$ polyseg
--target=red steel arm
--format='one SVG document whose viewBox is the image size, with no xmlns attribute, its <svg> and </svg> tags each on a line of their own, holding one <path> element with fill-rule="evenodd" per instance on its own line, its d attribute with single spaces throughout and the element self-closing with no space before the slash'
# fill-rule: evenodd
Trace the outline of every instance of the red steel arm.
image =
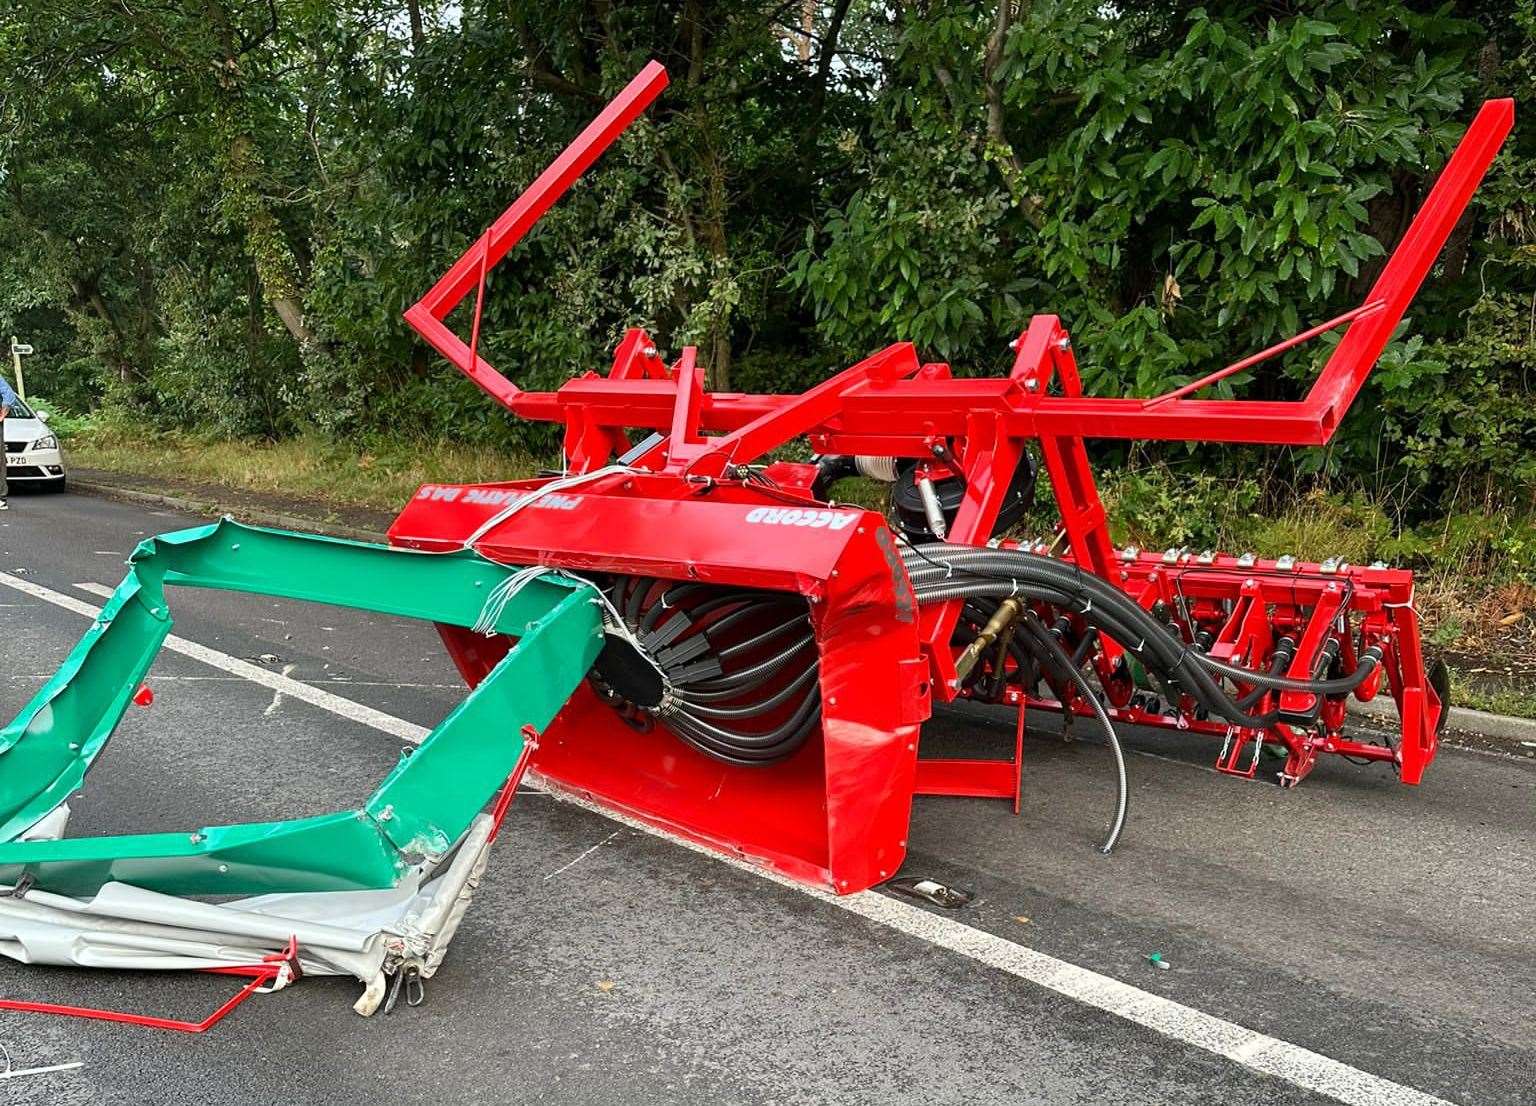
<svg viewBox="0 0 1536 1106">
<path fill-rule="evenodd" d="M 517 199 L 418 303 L 405 312 L 406 322 L 433 347 L 505 407 L 511 408 L 521 390 L 470 348 L 443 322 L 464 298 L 567 190 L 654 100 L 669 82 L 665 70 L 658 62 L 651 61 L 603 111 Z M 479 315 L 478 302 L 473 331 L 478 339 Z"/>
<path fill-rule="evenodd" d="M 840 412 L 851 390 L 873 383 L 892 383 L 918 372 L 921 366 L 914 347 L 905 342 L 892 345 L 776 407 L 736 430 L 698 445 L 679 440 L 675 422 L 669 456 L 672 467 L 681 467 L 693 475 L 718 477 L 732 464 L 747 464 L 773 449 L 817 427 Z M 677 409 L 682 410 L 684 401 L 680 395 Z"/>
<path fill-rule="evenodd" d="M 1416 217 L 1366 299 L 1384 301 L 1385 308 L 1351 324 L 1306 400 L 1330 434 L 1357 394 L 1497 154 L 1514 123 L 1514 100 L 1506 98 L 1485 102 L 1462 139 Z"/>
<path fill-rule="evenodd" d="M 1304 401 L 1289 403 L 1186 400 L 1182 395 L 1296 343 L 1288 341 L 1163 397 L 1145 403 L 1147 417 L 1141 418 L 1126 405 L 1138 402 L 1096 399 L 1043 402 L 1037 416 L 1066 424 L 1075 433 L 1096 437 L 1255 442 L 1304 445 L 1325 444 L 1332 436 L 1396 328 L 1515 122 L 1513 99 L 1498 99 L 1484 103 L 1361 307 L 1349 314 L 1305 332 L 1300 338 L 1314 336 L 1348 318 L 1351 323 Z M 1262 430 L 1251 423 L 1261 417 L 1274 419 Z"/>
<path fill-rule="evenodd" d="M 811 403 L 806 396 L 704 393 L 689 405 L 697 421 L 695 431 L 725 432 L 731 440 L 693 447 L 706 468 L 756 455 L 782 441 L 790 429 L 814 435 L 833 451 L 839 438 L 963 436 L 975 415 L 998 416 L 1002 433 L 1017 437 L 1042 436 L 1308 445 L 1323 445 L 1331 438 L 1514 124 L 1513 100 L 1501 99 L 1483 105 L 1361 307 L 1164 396 L 1150 400 L 1021 393 L 1015 380 L 905 380 L 874 388 L 820 389 Z M 523 418 L 566 422 L 576 410 L 594 427 L 670 429 L 679 385 L 658 372 L 623 373 L 606 380 L 589 376 L 570 381 L 557 392 L 523 392 L 470 349 L 443 322 L 494 265 L 667 85 L 665 69 L 652 61 L 405 316 L 412 327 L 491 396 Z M 1347 321 L 1349 327 L 1307 396 L 1301 401 L 1201 400 L 1186 398 L 1192 391 Z"/>
</svg>

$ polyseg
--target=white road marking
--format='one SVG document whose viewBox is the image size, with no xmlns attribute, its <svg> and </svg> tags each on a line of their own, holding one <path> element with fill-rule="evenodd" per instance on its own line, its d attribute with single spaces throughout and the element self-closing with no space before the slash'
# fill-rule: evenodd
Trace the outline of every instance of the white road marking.
<svg viewBox="0 0 1536 1106">
<path fill-rule="evenodd" d="M 166 639 L 166 648 L 203 663 L 321 708 L 347 719 L 378 730 L 397 738 L 418 743 L 430 732 L 428 728 L 420 726 L 297 680 L 269 671 L 256 665 L 173 634 Z M 38 599 L 91 618 L 97 615 L 98 607 L 8 573 L 0 573 L 0 583 Z M 95 584 L 83 587 L 94 594 L 109 596 L 112 590 Z"/>
<path fill-rule="evenodd" d="M 1219 1055 L 1250 1069 L 1353 1106 L 1455 1106 L 1448 1101 L 1126 983 L 964 923 L 871 890 L 843 896 L 800 883 L 739 858 L 722 854 L 622 813 L 610 811 L 583 797 L 556 788 L 550 792 L 554 797 L 881 925 L 957 954 L 1194 1047 Z"/>
<path fill-rule="evenodd" d="M 843 896 L 796 882 L 738 858 L 726 856 L 634 818 L 607 810 L 583 798 L 556 792 L 555 797 L 880 925 L 957 954 L 1186 1044 L 1225 1058 L 1254 1071 L 1353 1106 L 1453 1106 L 1448 1101 L 1370 1073 L 1302 1047 L 1243 1026 L 958 921 L 870 890 Z M 168 649 L 412 743 L 420 743 L 429 730 L 174 635 L 166 639 Z M 86 617 L 95 618 L 98 608 L 51 589 L 0 571 L 0 584 Z M 99 585 L 81 586 L 94 593 L 110 596 L 111 590 Z M 617 832 L 570 863 L 569 867 L 614 838 Z"/>
</svg>

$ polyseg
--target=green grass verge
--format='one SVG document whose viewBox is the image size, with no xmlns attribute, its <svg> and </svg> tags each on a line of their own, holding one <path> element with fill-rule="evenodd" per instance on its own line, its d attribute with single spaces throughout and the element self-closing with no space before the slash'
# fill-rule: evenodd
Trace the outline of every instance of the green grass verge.
<svg viewBox="0 0 1536 1106">
<path fill-rule="evenodd" d="M 438 442 L 342 443 L 318 437 L 303 437 L 274 443 L 209 439 L 173 434 L 146 438 L 102 429 L 67 434 L 65 446 L 70 464 L 141 476 L 178 478 L 206 484 L 278 494 L 342 505 L 397 511 L 424 482 L 482 483 L 525 478 L 533 474 L 537 464 L 530 458 Z"/>
<path fill-rule="evenodd" d="M 1474 683 L 1468 678 L 1453 670 L 1452 697 L 1453 706 L 1464 707 L 1501 715 L 1526 718 L 1536 718 L 1536 690 L 1528 687 L 1487 687 Z"/>
</svg>

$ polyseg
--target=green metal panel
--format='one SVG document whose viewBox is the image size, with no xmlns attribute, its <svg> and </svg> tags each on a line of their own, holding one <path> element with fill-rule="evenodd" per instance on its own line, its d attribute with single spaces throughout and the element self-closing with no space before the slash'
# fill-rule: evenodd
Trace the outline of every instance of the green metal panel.
<svg viewBox="0 0 1536 1106">
<path fill-rule="evenodd" d="M 573 693 L 601 649 L 602 627 L 591 591 L 570 594 L 544 616 L 528 624 L 516 646 L 434 732 L 432 739 L 405 756 L 365 806 L 397 848 L 411 852 L 441 852 L 466 831 L 475 813 L 485 804 L 484 781 L 506 780 L 523 748 L 522 728 L 526 725 L 541 733 Z"/>
<path fill-rule="evenodd" d="M 42 889 L 88 895 L 111 879 L 173 894 L 230 894 L 390 887 L 413 863 L 451 847 L 509 775 L 523 748 L 522 727 L 545 728 L 584 677 L 602 645 L 601 602 L 590 585 L 550 574 L 533 579 L 492 610 L 495 631 L 519 638 L 515 646 L 477 688 L 401 761 L 359 810 L 294 820 L 207 828 L 192 832 L 17 843 L 17 837 L 75 791 L 117 724 L 172 625 L 163 585 L 222 588 L 321 602 L 469 627 L 479 620 L 493 591 L 517 572 L 467 551 L 438 555 L 223 522 L 148 539 L 133 553 L 129 575 L 60 670 L 0 734 L 0 843 L 0 881 L 13 882 L 28 872 Z"/>
<path fill-rule="evenodd" d="M 172 623 L 162 610 L 158 616 L 142 601 L 140 583 L 131 574 L 111 597 L 98 618 L 61 667 L 13 721 L 0 730 L 0 841 L 14 839 L 80 787 L 86 772 L 114 730 L 135 691 L 149 669 Z"/>
<path fill-rule="evenodd" d="M 390 887 L 409 867 L 372 820 L 358 812 L 338 812 L 296 820 L 209 827 L 194 832 L 94 837 L 0 845 L 0 881 L 13 882 L 23 871 L 31 874 L 40 888 L 65 895 L 91 896 L 106 882 L 116 881 L 175 895 L 351 890 Z"/>
</svg>

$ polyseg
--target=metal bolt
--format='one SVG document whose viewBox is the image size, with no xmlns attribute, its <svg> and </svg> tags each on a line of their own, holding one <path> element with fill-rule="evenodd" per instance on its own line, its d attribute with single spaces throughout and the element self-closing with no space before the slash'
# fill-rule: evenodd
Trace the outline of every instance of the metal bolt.
<svg viewBox="0 0 1536 1106">
<path fill-rule="evenodd" d="M 1069 336 L 1063 335 L 1057 342 L 1057 348 L 1062 351 L 1065 351 L 1071 348 L 1071 341 Z"/>
<path fill-rule="evenodd" d="M 388 821 L 392 819 L 394 815 L 392 804 L 387 804 L 379 813 L 377 817 L 379 821 Z"/>
<path fill-rule="evenodd" d="M 221 874 L 229 872 L 229 868 L 227 864 L 221 864 L 218 866 L 218 870 Z"/>
<path fill-rule="evenodd" d="M 232 551 L 238 551 L 240 547 L 240 543 L 236 542 L 237 543 L 232 543 L 231 548 Z"/>
<path fill-rule="evenodd" d="M 1038 382 L 1033 378 L 1025 378 L 1024 385 L 1027 391 L 1033 392 L 1038 389 Z"/>
</svg>

